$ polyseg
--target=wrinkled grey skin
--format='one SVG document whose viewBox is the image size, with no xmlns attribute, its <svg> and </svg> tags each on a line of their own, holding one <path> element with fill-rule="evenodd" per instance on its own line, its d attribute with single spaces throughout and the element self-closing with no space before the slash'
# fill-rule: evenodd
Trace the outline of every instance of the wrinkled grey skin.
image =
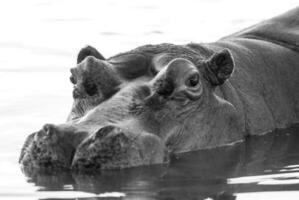
<svg viewBox="0 0 299 200">
<path fill-rule="evenodd" d="M 71 69 L 71 81 L 74 86 L 73 94 L 74 103 L 66 123 L 58 125 L 47 124 L 40 130 L 28 136 L 21 153 L 20 162 L 25 168 L 42 169 L 68 169 L 98 171 L 96 170 L 121 168 L 162 163 L 168 160 L 169 155 L 229 144 L 242 140 L 246 135 L 261 134 L 277 128 L 283 128 L 299 121 L 299 8 L 287 13 L 225 38 L 213 43 L 201 44 L 174 45 L 170 44 L 148 45 L 105 59 L 95 48 L 88 46 L 79 52 L 77 66 Z"/>
</svg>

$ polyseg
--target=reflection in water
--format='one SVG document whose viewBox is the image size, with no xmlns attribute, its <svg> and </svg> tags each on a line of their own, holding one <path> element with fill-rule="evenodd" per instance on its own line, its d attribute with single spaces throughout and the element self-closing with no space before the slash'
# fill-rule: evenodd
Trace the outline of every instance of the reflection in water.
<svg viewBox="0 0 299 200">
<path fill-rule="evenodd" d="M 78 174 L 69 172 L 65 172 L 54 174 L 27 172 L 27 176 L 30 176 L 29 182 L 33 182 L 39 187 L 39 191 L 77 191 L 98 194 L 104 194 L 108 192 L 119 192 L 116 194 L 125 194 L 126 196 L 121 198 L 152 199 L 220 199 L 224 200 L 242 199 L 248 197 L 248 191 L 251 195 L 250 198 L 258 197 L 251 192 L 272 191 L 292 191 L 299 190 L 299 124 L 288 129 L 275 131 L 266 135 L 257 137 L 255 136 L 249 138 L 244 142 L 230 146 L 182 154 L 172 159 L 171 164 L 121 170 L 109 171 L 104 171 L 100 174 Z M 101 198 L 104 196 L 85 197 L 84 199 L 89 199 Z"/>
</svg>

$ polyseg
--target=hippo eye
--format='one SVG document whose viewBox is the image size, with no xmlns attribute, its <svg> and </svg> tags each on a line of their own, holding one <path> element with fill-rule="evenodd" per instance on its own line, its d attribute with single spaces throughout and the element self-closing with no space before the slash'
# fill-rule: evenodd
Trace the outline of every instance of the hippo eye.
<svg viewBox="0 0 299 200">
<path fill-rule="evenodd" d="M 72 75 L 70 78 L 71 83 L 76 84 L 76 81 L 74 77 Z"/>
<path fill-rule="evenodd" d="M 192 75 L 187 79 L 186 84 L 188 87 L 193 87 L 197 86 L 197 85 L 199 82 L 199 73 L 198 75 L 197 73 Z"/>
</svg>

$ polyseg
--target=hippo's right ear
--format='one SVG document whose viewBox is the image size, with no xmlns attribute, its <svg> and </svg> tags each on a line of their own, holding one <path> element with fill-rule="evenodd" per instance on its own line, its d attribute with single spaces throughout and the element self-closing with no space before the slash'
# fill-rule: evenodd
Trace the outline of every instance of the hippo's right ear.
<svg viewBox="0 0 299 200">
<path fill-rule="evenodd" d="M 102 54 L 99 53 L 95 48 L 90 46 L 85 46 L 87 47 L 82 48 L 79 53 L 77 57 L 77 64 L 78 64 L 88 56 L 93 56 L 98 59 L 102 60 L 106 60 L 105 59 Z"/>
<path fill-rule="evenodd" d="M 234 61 L 232 56 L 229 50 L 228 49 L 224 49 L 224 50 L 215 53 L 208 59 L 207 64 L 205 71 L 205 74 L 210 83 L 215 86 L 223 84 L 231 75 L 233 71 L 234 67 Z"/>
</svg>

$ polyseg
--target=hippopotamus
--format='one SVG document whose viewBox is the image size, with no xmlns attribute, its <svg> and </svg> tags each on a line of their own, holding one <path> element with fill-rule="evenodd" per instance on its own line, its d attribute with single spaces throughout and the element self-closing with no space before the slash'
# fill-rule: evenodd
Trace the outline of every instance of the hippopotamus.
<svg viewBox="0 0 299 200">
<path fill-rule="evenodd" d="M 107 58 L 93 47 L 89 46 L 81 49 L 77 58 L 77 65 L 71 69 L 70 81 L 73 85 L 73 105 L 66 122 L 61 124 L 46 124 L 40 130 L 29 135 L 23 146 L 19 161 L 24 168 L 43 169 L 69 169 L 81 171 L 98 171 L 108 169 L 119 169 L 144 165 L 161 164 L 169 161 L 172 156 L 187 152 L 233 144 L 242 140 L 251 135 L 261 135 L 275 129 L 287 127 L 299 121 L 299 7 L 288 12 L 211 43 L 191 43 L 183 45 L 167 44 L 147 45 Z"/>
</svg>

